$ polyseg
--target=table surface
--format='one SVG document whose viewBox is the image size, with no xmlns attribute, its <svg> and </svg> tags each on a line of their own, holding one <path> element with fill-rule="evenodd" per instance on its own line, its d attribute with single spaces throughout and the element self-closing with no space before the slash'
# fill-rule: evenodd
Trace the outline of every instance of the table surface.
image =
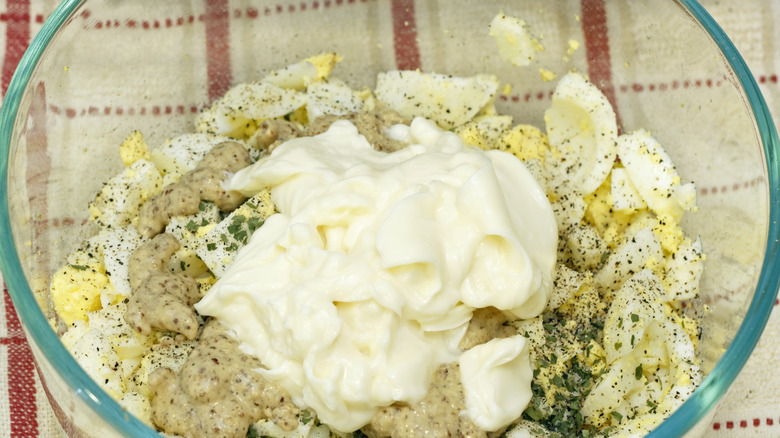
<svg viewBox="0 0 780 438">
<path fill-rule="evenodd" d="M 0 301 L 0 438 L 43 437 L 57 437 L 60 433 L 56 421 L 50 409 L 33 364 L 31 354 L 6 288 Z M 737 437 L 748 436 L 773 437 L 780 436 L 780 373 L 776 373 L 772 366 L 780 356 L 780 345 L 776 341 L 780 328 L 780 313 L 776 302 L 767 327 L 750 359 L 717 410 L 707 436 L 722 437 Z M 702 4 L 725 30 L 742 54 L 753 73 L 773 113 L 775 121 L 780 113 L 780 88 L 778 84 L 780 49 L 775 44 L 780 28 L 774 24 L 780 22 L 780 3 L 769 0 L 745 0 L 737 7 L 736 2 L 709 0 L 702 0 Z M 1 93 L 5 93 L 14 70 L 23 52 L 48 15 L 56 6 L 57 0 L 0 0 L 0 56 L 2 60 Z"/>
</svg>

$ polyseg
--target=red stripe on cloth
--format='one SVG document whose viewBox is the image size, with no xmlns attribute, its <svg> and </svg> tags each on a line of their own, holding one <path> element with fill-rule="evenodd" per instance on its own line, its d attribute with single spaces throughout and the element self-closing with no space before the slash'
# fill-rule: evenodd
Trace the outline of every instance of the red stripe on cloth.
<svg viewBox="0 0 780 438">
<path fill-rule="evenodd" d="M 20 321 L 11 301 L 8 291 L 4 288 L 3 296 L 5 307 L 5 315 L 8 334 L 7 347 L 8 357 L 8 390 L 10 421 L 10 438 L 38 437 L 38 429 L 33 357 L 29 346 L 25 340 Z M 6 40 L 5 53 L 0 80 L 0 88 L 4 97 L 19 62 L 30 41 L 30 7 L 29 0 L 6 0 L 7 17 L 22 17 L 27 19 L 8 19 L 6 26 Z"/>
<path fill-rule="evenodd" d="M 7 10 L 6 15 L 10 17 L 26 17 L 26 20 L 14 19 L 7 20 L 6 29 L 6 37 L 5 56 L 2 68 L 2 76 L 0 80 L 1 91 L 4 97 L 11 79 L 21 58 L 29 43 L 30 37 L 30 21 L 29 23 L 30 9 L 29 0 L 7 0 L 6 6 Z"/>
<path fill-rule="evenodd" d="M 8 373 L 11 426 L 11 438 L 38 437 L 37 409 L 34 376 L 35 371 L 34 360 L 28 344 L 24 342 L 7 346 L 9 366 Z M 43 83 L 39 83 L 35 88 L 29 110 L 27 123 L 25 125 L 27 144 L 27 178 L 29 186 L 29 196 L 30 208 L 34 215 L 47 216 L 48 202 L 46 189 L 51 167 L 51 162 L 47 149 L 46 118 L 46 93 Z M 39 272 L 48 268 L 48 253 L 45 249 L 48 243 L 48 223 L 34 223 L 33 228 L 35 246 L 34 251 L 40 254 L 35 260 Z M 6 290 L 6 317 L 9 334 L 20 339 L 25 339 L 20 322 L 10 302 L 10 297 Z"/>
<path fill-rule="evenodd" d="M 208 91 L 209 100 L 213 101 L 224 94 L 232 84 L 232 75 L 230 49 L 230 16 L 227 0 L 205 0 L 205 26 L 207 65 Z"/>
<path fill-rule="evenodd" d="M 598 87 L 607 98 L 617 114 L 619 109 L 616 104 L 615 89 L 612 80 L 612 72 L 605 0 L 581 0 L 582 18 L 582 26 L 590 81 Z M 620 118 L 618 114 L 618 126 L 620 126 Z"/>
<path fill-rule="evenodd" d="M 32 354 L 29 346 L 25 340 L 20 321 L 15 311 L 8 290 L 4 288 L 4 301 L 6 312 L 5 317 L 9 336 L 7 345 L 8 373 L 8 390 L 10 418 L 10 438 L 33 437 L 38 437 L 37 407 L 36 403 L 34 373 L 35 367 Z"/>
<path fill-rule="evenodd" d="M 417 43 L 417 34 L 414 9 L 414 0 L 392 0 L 391 9 L 394 37 L 394 46 L 397 69 L 404 70 L 414 70 L 420 68 L 420 55 Z"/>
</svg>

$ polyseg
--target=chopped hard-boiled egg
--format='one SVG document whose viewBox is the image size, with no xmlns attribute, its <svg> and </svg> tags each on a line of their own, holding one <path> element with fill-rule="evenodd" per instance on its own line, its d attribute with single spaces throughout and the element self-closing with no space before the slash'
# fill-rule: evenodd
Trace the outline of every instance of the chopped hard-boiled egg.
<svg viewBox="0 0 780 438">
<path fill-rule="evenodd" d="M 332 79 L 315 82 L 309 85 L 307 89 L 307 103 L 306 108 L 309 120 L 313 120 L 323 115 L 328 115 L 343 116 L 352 113 L 356 113 L 361 111 L 363 106 L 363 100 L 358 92 L 350 88 L 344 81 L 334 78 Z"/>
<path fill-rule="evenodd" d="M 129 225 L 133 219 L 137 216 L 141 206 L 150 198 L 161 190 L 163 184 L 162 177 L 155 166 L 151 161 L 142 158 L 133 163 L 119 174 L 108 180 L 89 207 L 92 219 L 102 226 L 114 226 L 119 227 Z"/>
<path fill-rule="evenodd" d="M 692 211 L 695 206 L 695 186 L 691 183 L 683 184 L 671 159 L 662 146 L 646 130 L 639 130 L 632 133 L 621 135 L 617 141 L 617 151 L 621 161 L 633 186 L 652 211 L 658 215 L 665 214 L 672 218 L 675 224 L 679 222 L 684 211 Z"/>
<path fill-rule="evenodd" d="M 118 401 L 121 407 L 149 426 L 154 428 L 154 424 L 152 420 L 152 410 L 149 398 L 137 392 L 127 392 Z"/>
<path fill-rule="evenodd" d="M 389 107 L 410 120 L 415 116 L 425 117 L 434 121 L 442 128 L 449 129 L 465 124 L 481 111 L 496 95 L 500 83 L 494 75 L 479 75 L 472 77 L 461 77 L 416 71 L 391 71 L 378 74 L 375 95 Z"/>
<path fill-rule="evenodd" d="M 125 323 L 123 317 L 126 307 L 126 303 L 120 302 L 89 313 L 87 321 L 78 321 L 71 326 L 61 339 L 77 361 L 85 370 L 109 395 L 118 400 L 127 391 L 131 376 L 141 364 L 141 359 L 151 346 L 152 340 L 136 332 Z"/>
<path fill-rule="evenodd" d="M 596 228 L 601 236 L 612 249 L 623 241 L 625 238 L 627 228 L 636 214 L 633 210 L 621 210 L 614 208 L 610 177 L 608 176 L 602 185 L 594 192 L 584 198 L 587 208 L 585 212 L 585 220 Z"/>
<path fill-rule="evenodd" d="M 574 267 L 580 271 L 597 270 L 604 261 L 604 257 L 608 250 L 607 243 L 603 240 L 594 227 L 587 224 L 583 224 L 572 228 L 566 237 L 566 243 L 571 252 L 571 260 Z"/>
<path fill-rule="evenodd" d="M 646 205 L 629 178 L 625 169 L 626 168 L 616 167 L 612 169 L 611 178 L 611 192 L 613 207 L 616 210 L 635 210 L 645 208 Z"/>
<path fill-rule="evenodd" d="M 503 132 L 499 140 L 499 149 L 511 153 L 524 162 L 534 159 L 539 160 L 543 165 L 549 149 L 549 142 L 546 135 L 538 128 L 534 126 L 525 124 L 519 124 Z"/>
<path fill-rule="evenodd" d="M 665 267 L 666 271 L 663 279 L 664 287 L 669 300 L 686 300 L 695 298 L 698 293 L 698 287 L 704 266 L 704 259 L 701 240 L 697 238 L 696 240 L 685 239 L 679 246 L 677 251 L 666 256 Z"/>
<path fill-rule="evenodd" d="M 218 135 L 202 133 L 187 133 L 173 137 L 151 151 L 151 158 L 158 170 L 165 178 L 166 183 L 175 182 L 184 174 L 194 169 L 200 161 L 213 147 L 222 142 L 231 140 L 236 141 L 229 137 Z"/>
<path fill-rule="evenodd" d="M 490 30 L 489 33 L 494 39 L 498 48 L 500 57 L 504 60 L 516 66 L 528 66 L 534 59 L 537 52 L 544 49 L 537 38 L 530 33 L 526 22 L 520 18 L 509 16 L 503 13 L 500 13 L 494 17 L 489 26 Z"/>
<path fill-rule="evenodd" d="M 568 47 L 567 54 L 571 55 L 580 47 L 580 43 L 576 40 L 570 39 L 568 42 Z"/>
<path fill-rule="evenodd" d="M 626 240 L 607 257 L 603 266 L 594 276 L 594 281 L 599 288 L 606 291 L 617 291 L 628 278 L 645 268 L 650 263 L 663 263 L 663 252 L 657 237 L 651 228 L 644 228 Z"/>
<path fill-rule="evenodd" d="M 504 115 L 487 115 L 476 117 L 465 124 L 455 129 L 456 134 L 466 143 L 479 147 L 486 150 L 498 149 L 500 145 L 504 132 L 510 128 L 512 124 L 512 117 Z"/>
<path fill-rule="evenodd" d="M 125 166 L 129 166 L 133 163 L 140 159 L 150 159 L 149 150 L 142 133 L 136 130 L 129 135 L 120 146 L 119 151 L 120 157 Z"/>
<path fill-rule="evenodd" d="M 557 76 L 554 72 L 548 69 L 544 68 L 539 68 L 539 72 L 541 79 L 545 82 L 550 82 L 554 80 Z"/>
<path fill-rule="evenodd" d="M 560 153 L 553 162 L 555 184 L 558 194 L 573 191 L 585 196 L 596 190 L 611 172 L 617 153 L 616 142 L 618 133 L 615 112 L 603 93 L 579 73 L 569 73 L 560 80 L 553 94 L 551 107 L 544 113 L 548 139 L 551 147 L 556 148 Z"/>
<path fill-rule="evenodd" d="M 76 321 L 86 321 L 88 312 L 94 311 L 101 308 L 101 295 L 106 288 L 111 288 L 108 277 L 103 268 L 102 263 L 97 262 L 87 265 L 66 265 L 54 274 L 51 280 L 50 290 L 52 302 L 58 314 L 65 324 L 70 325 Z"/>
<path fill-rule="evenodd" d="M 625 436 L 625 430 L 636 430 L 638 435 L 627 436 L 642 436 L 649 432 L 655 425 L 683 403 L 701 382 L 702 376 L 700 368 L 696 365 L 695 352 L 690 338 L 679 325 L 662 318 L 650 320 L 636 342 L 635 347 L 614 362 L 605 374 L 601 376 L 583 403 L 581 411 L 586 420 L 599 427 L 609 423 L 617 429 L 616 436 Z"/>
<path fill-rule="evenodd" d="M 262 190 L 229 215 L 218 224 L 209 228 L 195 244 L 195 252 L 217 278 L 221 277 L 235 257 L 238 250 L 245 245 L 248 239 L 264 222 L 270 216 L 276 212 L 268 190 Z"/>
<path fill-rule="evenodd" d="M 297 63 L 292 64 L 284 68 L 270 72 L 260 81 L 267 83 L 283 88 L 298 90 L 302 90 L 308 86 L 313 82 L 321 80 L 328 77 L 335 64 L 342 60 L 341 56 L 334 52 L 326 52 L 303 60 Z"/>
<path fill-rule="evenodd" d="M 129 273 L 129 264 L 133 251 L 143 244 L 146 240 L 137 231 L 132 225 L 126 227 L 116 227 L 104 228 L 98 235 L 98 237 L 102 251 L 105 270 L 110 279 L 114 295 L 107 297 L 109 302 L 119 299 L 131 296 L 131 287 L 128 279 Z"/>
<path fill-rule="evenodd" d="M 647 325 L 653 320 L 661 320 L 665 319 L 663 304 L 666 296 L 660 280 L 651 270 L 643 269 L 632 275 L 628 274 L 622 278 L 629 277 L 616 293 L 612 302 L 604 323 L 604 336 L 603 341 L 608 365 L 632 351 L 645 332 Z"/>
<path fill-rule="evenodd" d="M 263 120 L 281 117 L 294 111 L 306 104 L 306 94 L 293 90 L 281 87 L 265 82 L 254 82 L 235 85 L 207 109 L 200 113 L 196 121 L 196 128 L 197 132 L 223 135 L 240 139 L 245 139 L 251 136 Z"/>
</svg>

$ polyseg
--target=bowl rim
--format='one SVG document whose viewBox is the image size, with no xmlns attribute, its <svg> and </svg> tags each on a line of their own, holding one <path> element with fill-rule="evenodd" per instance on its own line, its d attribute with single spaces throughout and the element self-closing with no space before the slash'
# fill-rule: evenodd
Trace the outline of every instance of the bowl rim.
<svg viewBox="0 0 780 438">
<path fill-rule="evenodd" d="M 771 261 L 777 259 L 780 247 L 780 193 L 772 188 L 780 186 L 780 144 L 772 117 L 756 81 L 736 48 L 723 30 L 696 0 L 675 0 L 709 35 L 721 51 L 724 58 L 733 71 L 746 96 L 765 155 L 769 190 L 767 242 L 761 273 L 748 311 L 753 316 L 744 320 L 727 350 L 690 398 L 650 433 L 649 437 L 667 437 L 684 435 L 713 409 L 743 368 L 759 339 L 774 306 L 780 284 L 780 270 L 771 270 Z M 52 330 L 37 303 L 23 273 L 13 239 L 4 239 L 0 247 L 0 267 L 14 306 L 18 313 L 26 334 L 50 363 L 59 363 L 60 367 L 54 370 L 79 399 L 117 431 L 127 437 L 149 436 L 156 437 L 162 436 L 125 411 L 83 371 Z M 69 21 L 85 0 L 65 0 L 60 3 L 35 36 L 23 56 L 11 80 L 0 110 L 0 181 L 8 181 L 8 161 L 13 130 L 22 98 L 40 58 L 59 29 Z M 11 237 L 12 226 L 9 213 L 7 184 L 0 184 L 0 234 Z"/>
</svg>

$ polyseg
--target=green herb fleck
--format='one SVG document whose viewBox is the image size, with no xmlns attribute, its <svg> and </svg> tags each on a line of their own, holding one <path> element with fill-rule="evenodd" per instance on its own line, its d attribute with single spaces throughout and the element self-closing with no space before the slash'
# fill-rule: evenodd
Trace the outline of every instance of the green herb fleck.
<svg viewBox="0 0 780 438">
<path fill-rule="evenodd" d="M 618 422 L 622 421 L 623 415 L 618 412 L 614 411 L 612 411 L 610 415 Z"/>
<path fill-rule="evenodd" d="M 196 232 L 198 230 L 199 226 L 192 220 L 191 220 L 187 223 L 186 228 L 186 229 L 192 232 Z"/>
<path fill-rule="evenodd" d="M 647 406 L 651 409 L 650 410 L 649 412 L 654 414 L 656 412 L 658 405 L 657 403 L 652 400 L 648 399 L 646 402 Z"/>
<path fill-rule="evenodd" d="M 71 264 L 70 267 L 71 267 L 78 270 L 87 270 L 88 268 L 88 267 L 83 265 L 79 265 Z"/>
<path fill-rule="evenodd" d="M 215 250 L 217 246 L 216 243 L 212 242 L 208 242 L 210 243 L 207 243 L 207 250 L 212 251 L 214 251 Z"/>
<path fill-rule="evenodd" d="M 544 417 L 543 413 L 533 406 L 527 408 L 524 412 L 524 414 L 534 421 L 538 421 L 544 418 Z"/>
<path fill-rule="evenodd" d="M 257 430 L 254 425 L 251 425 L 248 430 L 246 436 L 246 438 L 260 438 L 259 434 Z"/>
<path fill-rule="evenodd" d="M 247 222 L 248 230 L 251 235 L 253 233 L 263 225 L 264 221 L 257 217 L 251 217 Z"/>
<path fill-rule="evenodd" d="M 601 254 L 600 260 L 597 267 L 597 270 L 604 266 L 604 264 L 605 264 L 609 254 L 609 252 L 605 251 Z"/>
<path fill-rule="evenodd" d="M 631 313 L 631 321 L 635 323 L 639 321 L 639 315 Z"/>
<path fill-rule="evenodd" d="M 642 364 L 640 364 L 636 367 L 635 372 L 635 377 L 638 381 L 639 380 L 641 379 L 643 375 L 643 371 Z"/>
</svg>

